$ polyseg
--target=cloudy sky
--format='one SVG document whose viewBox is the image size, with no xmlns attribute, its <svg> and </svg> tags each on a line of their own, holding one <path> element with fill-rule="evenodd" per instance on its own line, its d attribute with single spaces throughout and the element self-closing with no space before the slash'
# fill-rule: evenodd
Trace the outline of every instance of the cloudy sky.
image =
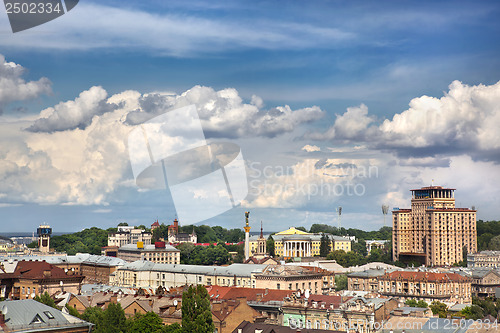
<svg viewBox="0 0 500 333">
<path fill-rule="evenodd" d="M 188 1 L 82 1 L 67 14 L 43 25 L 13 34 L 5 11 L 0 16 L 0 231 L 33 231 L 40 223 L 48 223 L 57 231 L 74 231 L 93 226 L 108 228 L 120 222 L 149 225 L 157 219 L 168 224 L 176 215 L 174 181 L 138 182 L 131 161 L 131 133 L 169 111 L 195 105 L 205 141 L 215 153 L 219 144 L 236 144 L 241 150 L 249 192 L 235 208 L 201 222 L 231 228 L 244 225 L 244 211 L 248 210 L 255 231 L 262 220 L 267 231 L 277 231 L 293 225 L 309 227 L 313 223 L 338 224 L 336 207 L 343 206 L 341 226 L 375 230 L 385 224 L 380 206 L 409 207 L 411 189 L 433 184 L 456 188 L 457 207 L 477 207 L 479 220 L 499 220 L 500 184 L 500 5 L 497 1 L 380 1 L 374 2 L 308 1 Z M 176 151 L 176 144 L 185 147 L 197 130 L 182 119 L 167 121 L 171 136 L 160 143 L 161 151 Z M 193 156 L 178 154 L 167 160 L 185 180 L 195 180 L 204 173 L 192 166 Z M 212 192 L 224 198 L 227 192 L 200 188 L 195 192 L 197 216 L 209 216 L 215 204 L 203 200 Z M 220 164 L 228 164 L 236 155 L 223 152 Z"/>
</svg>

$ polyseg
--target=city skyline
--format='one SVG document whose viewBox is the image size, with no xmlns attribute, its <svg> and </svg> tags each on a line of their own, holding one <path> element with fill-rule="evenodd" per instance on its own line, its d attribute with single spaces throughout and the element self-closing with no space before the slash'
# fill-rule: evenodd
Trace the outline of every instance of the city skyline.
<svg viewBox="0 0 500 333">
<path fill-rule="evenodd" d="M 245 162 L 249 193 L 239 206 L 200 223 L 242 229 L 245 211 L 251 211 L 250 225 L 255 228 L 263 221 L 265 231 L 284 230 L 286 226 L 309 226 L 316 223 L 338 226 L 337 207 L 342 206 L 342 227 L 376 231 L 385 224 L 381 206 L 410 208 L 411 189 L 434 185 L 456 188 L 457 207 L 476 207 L 478 220 L 499 220 L 500 171 L 500 83 L 498 2 L 488 1 L 478 4 L 467 1 L 423 2 L 413 5 L 390 2 L 346 4 L 332 2 L 313 5 L 291 0 L 286 6 L 267 2 L 207 4 L 199 0 L 188 4 L 179 1 L 142 3 L 86 1 L 55 20 L 23 32 L 12 34 L 6 15 L 0 15 L 0 165 L 0 227 L 6 231 L 31 231 L 44 222 L 56 231 L 71 232 L 94 226 L 107 229 L 121 222 L 147 226 L 158 219 L 168 225 L 177 215 L 169 188 L 150 189 L 138 187 L 131 166 L 127 139 L 132 130 L 167 110 L 195 105 L 208 144 L 228 143 L 238 145 Z M 182 171 L 193 177 L 197 173 L 181 166 Z M 207 194 L 201 191 L 196 195 L 202 199 Z"/>
</svg>

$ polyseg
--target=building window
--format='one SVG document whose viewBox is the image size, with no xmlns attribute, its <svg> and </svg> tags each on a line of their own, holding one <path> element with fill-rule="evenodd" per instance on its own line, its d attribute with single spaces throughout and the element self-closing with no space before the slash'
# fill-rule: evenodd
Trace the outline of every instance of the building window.
<svg viewBox="0 0 500 333">
<path fill-rule="evenodd" d="M 278 282 L 277 287 L 278 291 L 280 288 L 280 284 Z"/>
</svg>

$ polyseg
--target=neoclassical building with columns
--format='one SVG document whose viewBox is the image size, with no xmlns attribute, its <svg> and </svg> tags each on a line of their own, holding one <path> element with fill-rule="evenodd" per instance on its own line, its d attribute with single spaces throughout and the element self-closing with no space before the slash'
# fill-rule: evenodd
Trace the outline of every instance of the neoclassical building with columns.
<svg viewBox="0 0 500 333">
<path fill-rule="evenodd" d="M 296 257 L 311 257 L 320 255 L 321 233 L 314 234 L 305 232 L 292 227 L 290 229 L 271 235 L 275 243 L 275 255 L 279 257 L 289 258 Z M 328 235 L 331 241 L 330 246 L 332 251 L 335 250 L 343 250 L 347 252 L 351 251 L 351 240 L 340 236 Z"/>
</svg>

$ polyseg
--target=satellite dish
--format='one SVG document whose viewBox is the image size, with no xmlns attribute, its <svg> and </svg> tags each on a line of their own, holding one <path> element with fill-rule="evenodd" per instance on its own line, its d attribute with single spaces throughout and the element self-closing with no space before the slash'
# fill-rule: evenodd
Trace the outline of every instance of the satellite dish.
<svg viewBox="0 0 500 333">
<path fill-rule="evenodd" d="M 8 311 L 7 305 L 3 305 L 0 311 L 2 311 L 0 312 L 5 315 L 9 312 Z"/>
<path fill-rule="evenodd" d="M 32 293 L 31 296 L 32 299 L 34 299 L 36 295 L 34 294 L 36 293 Z"/>
<path fill-rule="evenodd" d="M 179 301 L 175 300 L 173 302 L 174 306 L 177 306 L 178 302 Z"/>
<path fill-rule="evenodd" d="M 307 300 L 310 296 L 310 290 L 308 289 L 306 289 L 304 296 Z"/>
</svg>

